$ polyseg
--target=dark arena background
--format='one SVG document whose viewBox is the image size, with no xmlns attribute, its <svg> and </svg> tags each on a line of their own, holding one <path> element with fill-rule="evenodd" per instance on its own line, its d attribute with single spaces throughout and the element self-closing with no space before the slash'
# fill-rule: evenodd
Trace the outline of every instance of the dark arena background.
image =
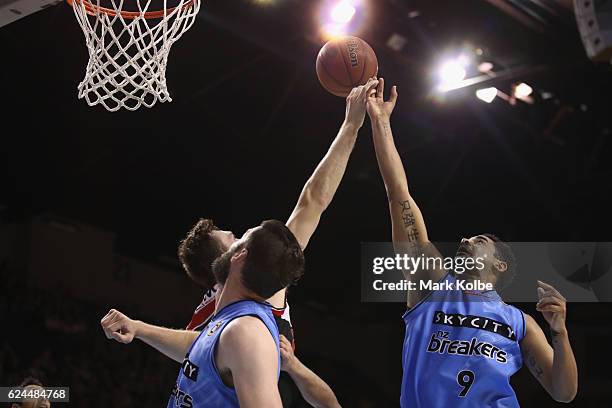
<svg viewBox="0 0 612 408">
<path fill-rule="evenodd" d="M 326 92 L 318 82 L 314 63 L 324 42 L 321 0 L 206 0 L 193 27 L 172 47 L 166 75 L 173 101 L 134 111 L 108 112 L 77 99 L 77 86 L 83 76 L 88 57 L 82 33 L 68 4 L 61 2 L 0 28 L 2 111 L 0 221 L 0 386 L 14 386 L 30 374 L 49 386 L 70 386 L 70 403 L 52 403 L 80 407 L 165 407 L 180 366 L 138 340 L 127 346 L 105 338 L 99 320 L 113 307 L 136 319 L 175 328 L 185 327 L 203 292 L 185 274 L 176 256 L 177 245 L 198 218 L 207 217 L 238 235 L 265 219 L 287 220 L 305 182 L 327 150 L 344 118 L 345 101 Z M 483 232 L 492 232 L 507 241 L 612 241 L 610 217 L 612 185 L 612 68 L 609 61 L 591 61 L 586 53 L 571 0 L 364 0 L 356 5 L 355 20 L 346 29 L 368 42 L 378 55 L 379 75 L 398 87 L 399 99 L 392 118 L 396 143 L 414 195 L 426 219 L 431 240 L 452 242 Z M 388 206 L 373 147 L 371 127 L 366 117 L 343 180 L 306 251 L 306 274 L 289 293 L 298 357 L 330 385 L 344 408 L 398 407 L 402 374 L 401 355 L 404 332 L 402 303 L 362 303 L 360 296 L 360 242 L 390 241 Z M 568 303 L 567 325 L 578 365 L 579 393 L 569 407 L 608 407 L 612 398 L 611 303 Z M 558 406 L 524 367 L 511 380 L 523 407 Z M 470 60 L 461 76 L 480 78 L 445 92 L 436 92 L 440 62 L 466 52 Z M 488 104 L 476 96 L 477 89 L 497 87 L 499 96 Z M 533 302 L 516 305 L 546 326 Z M 528 83 L 532 95 L 515 99 L 513 85 Z M 296 397 L 292 407 L 308 407 Z"/>
</svg>

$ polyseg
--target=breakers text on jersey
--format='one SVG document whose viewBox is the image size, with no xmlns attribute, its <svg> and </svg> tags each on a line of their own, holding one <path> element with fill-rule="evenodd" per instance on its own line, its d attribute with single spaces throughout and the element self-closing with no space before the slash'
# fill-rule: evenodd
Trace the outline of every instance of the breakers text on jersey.
<svg viewBox="0 0 612 408">
<path fill-rule="evenodd" d="M 178 388 L 178 384 L 175 384 L 172 389 L 171 393 L 171 397 L 174 397 L 174 401 L 173 406 L 179 408 L 193 408 L 193 403 L 194 403 L 193 399 L 191 395 L 183 391 Z"/>
<path fill-rule="evenodd" d="M 477 338 L 473 337 L 470 341 L 453 339 L 449 338 L 449 333 L 444 331 L 437 331 L 431 335 L 431 338 L 427 348 L 427 352 L 432 353 L 446 354 L 466 356 L 483 356 L 495 360 L 500 363 L 507 364 L 507 353 L 498 347 L 486 342 L 480 342 Z"/>
</svg>

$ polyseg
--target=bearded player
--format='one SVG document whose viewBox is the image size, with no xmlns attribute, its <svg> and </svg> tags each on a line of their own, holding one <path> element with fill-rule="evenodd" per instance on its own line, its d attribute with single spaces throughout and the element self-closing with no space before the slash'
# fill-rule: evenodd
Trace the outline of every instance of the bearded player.
<svg viewBox="0 0 612 408">
<path fill-rule="evenodd" d="M 356 87 L 348 97 L 345 121 L 328 152 L 304 187 L 297 204 L 286 225 L 295 236 L 301 248 L 304 249 L 317 226 L 322 213 L 329 206 L 346 168 L 347 162 L 356 140 L 357 134 L 365 119 L 367 94 L 379 82 L 372 78 L 365 86 Z M 205 327 L 209 322 L 216 310 L 220 295 L 224 289 L 222 282 L 218 282 L 212 271 L 213 261 L 228 250 L 237 241 L 232 231 L 223 231 L 216 227 L 211 220 L 200 220 L 181 243 L 179 250 L 179 257 L 187 273 L 192 279 L 208 289 L 201 304 L 196 310 L 187 328 L 189 332 Z M 137 337 L 176 361 L 183 361 L 189 340 L 193 341 L 194 334 L 186 335 L 184 331 L 163 328 L 132 320 L 115 310 L 111 310 L 102 320 L 102 326 L 108 338 L 113 338 L 121 342 L 131 342 L 133 338 Z M 334 407 L 339 406 L 330 388 L 291 353 L 286 351 L 282 354 L 290 357 L 291 363 L 282 366 L 295 382 L 303 396 L 312 405 L 320 407 Z M 267 300 L 272 307 L 281 336 L 292 342 L 293 336 L 286 297 L 286 290 L 282 289 Z M 182 343 L 176 339 L 187 339 Z"/>
<path fill-rule="evenodd" d="M 566 301 L 556 289 L 549 285 L 538 281 L 537 291 L 539 299 L 537 310 L 541 312 L 550 327 L 552 346 L 535 320 L 515 307 L 505 304 L 495 290 L 485 291 L 439 290 L 408 290 L 407 310 L 403 317 L 406 328 L 402 357 L 403 373 L 400 403 L 403 408 L 468 407 L 519 407 L 518 400 L 510 384 L 510 377 L 526 362 L 531 372 L 554 400 L 562 402 L 571 402 L 577 393 L 577 368 L 565 325 Z M 389 120 L 399 95 L 395 86 L 388 101 L 384 100 L 384 80 L 380 78 L 377 89 L 369 94 L 367 109 L 371 120 L 377 160 L 387 193 L 392 226 L 392 238 L 396 252 L 416 254 L 415 249 L 428 256 L 440 258 L 440 254 L 429 241 L 423 216 L 410 194 L 403 165 L 395 146 Z M 460 274 L 453 271 L 431 268 L 405 274 L 406 279 L 418 289 L 420 281 L 446 282 L 452 283 L 460 279 L 473 282 L 477 280 L 497 288 L 509 278 L 516 263 L 510 247 L 489 233 L 462 240 L 455 258 L 470 258 L 484 260 L 482 267 Z"/>
</svg>

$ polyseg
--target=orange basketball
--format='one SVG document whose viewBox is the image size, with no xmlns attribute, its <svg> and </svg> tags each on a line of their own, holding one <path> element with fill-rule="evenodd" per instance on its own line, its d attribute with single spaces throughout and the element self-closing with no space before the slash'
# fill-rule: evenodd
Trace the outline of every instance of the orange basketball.
<svg viewBox="0 0 612 408">
<path fill-rule="evenodd" d="M 378 70 L 378 63 L 377 58 L 372 48 L 366 42 L 359 38 L 350 36 L 336 39 L 330 41 L 323 46 L 318 55 L 316 63 L 316 69 L 318 78 L 322 86 L 329 92 L 337 96 L 346 97 L 354 87 L 365 84 L 369 78 L 375 76 Z"/>
</svg>

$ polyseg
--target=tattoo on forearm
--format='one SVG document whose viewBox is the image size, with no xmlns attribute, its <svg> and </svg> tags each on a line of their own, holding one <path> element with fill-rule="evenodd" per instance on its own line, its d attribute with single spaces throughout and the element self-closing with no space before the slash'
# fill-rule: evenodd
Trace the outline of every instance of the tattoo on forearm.
<svg viewBox="0 0 612 408">
<path fill-rule="evenodd" d="M 525 358 L 527 362 L 528 367 L 534 376 L 538 379 L 543 375 L 543 371 L 541 367 L 538 365 L 536 360 L 534 356 L 527 350 L 526 352 L 525 350 Z"/>
<path fill-rule="evenodd" d="M 553 346 L 558 344 L 562 337 L 562 333 L 551 329 L 551 338 L 553 345 Z"/>
<path fill-rule="evenodd" d="M 410 229 L 408 232 L 408 240 L 411 241 L 415 241 L 418 239 L 419 235 L 417 230 L 415 229 Z"/>
<path fill-rule="evenodd" d="M 413 215 L 411 214 L 413 213 L 406 213 L 401 215 L 404 222 L 404 225 L 406 228 L 410 226 L 414 226 L 415 224 L 415 220 Z"/>
<path fill-rule="evenodd" d="M 416 221 L 409 200 L 404 201 L 398 202 L 402 208 L 401 212 L 402 214 L 402 219 L 404 224 L 404 228 L 406 229 L 409 241 L 416 241 L 419 236 L 418 230 L 416 228 Z"/>
<path fill-rule="evenodd" d="M 391 130 L 390 123 L 384 123 L 383 128 L 384 132 L 384 136 L 389 137 L 391 136 Z"/>
</svg>

